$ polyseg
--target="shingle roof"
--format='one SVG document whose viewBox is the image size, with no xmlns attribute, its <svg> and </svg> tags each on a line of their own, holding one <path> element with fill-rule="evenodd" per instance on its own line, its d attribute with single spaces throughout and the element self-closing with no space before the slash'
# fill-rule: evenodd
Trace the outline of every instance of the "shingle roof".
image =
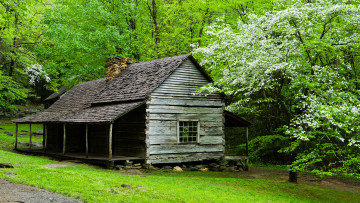
<svg viewBox="0 0 360 203">
<path fill-rule="evenodd" d="M 59 88 L 57 92 L 55 92 L 46 98 L 45 101 L 50 100 L 51 100 L 60 96 L 66 92 L 67 86 L 63 85 L 65 86 L 63 86 L 60 88 Z"/>
<path fill-rule="evenodd" d="M 132 64 L 128 67 L 112 80 L 101 90 L 96 94 L 94 99 L 91 103 L 93 104 L 117 102 L 139 100 L 144 100 L 148 94 L 149 94 L 161 84 L 166 78 L 170 76 L 172 72 L 184 62 L 191 55 L 181 55 L 179 56 L 169 57 L 152 61 L 138 63 Z"/>
<path fill-rule="evenodd" d="M 19 123 L 33 123 L 56 122 L 109 122 L 128 112 L 142 104 L 148 95 L 155 89 L 181 65 L 185 60 L 189 58 L 195 62 L 198 67 L 200 67 L 191 55 L 182 55 L 180 56 L 169 57 L 152 61 L 138 63 L 132 64 L 124 70 L 110 82 L 106 83 L 104 78 L 97 80 L 81 83 L 76 85 L 46 110 L 42 112 L 22 118 L 17 119 L 12 121 Z M 205 74 L 206 77 L 210 78 Z"/>
</svg>

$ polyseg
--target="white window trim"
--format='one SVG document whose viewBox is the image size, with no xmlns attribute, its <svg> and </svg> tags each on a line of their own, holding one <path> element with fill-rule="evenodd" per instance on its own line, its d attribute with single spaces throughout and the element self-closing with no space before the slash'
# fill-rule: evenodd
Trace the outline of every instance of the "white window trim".
<svg viewBox="0 0 360 203">
<path fill-rule="evenodd" d="M 199 144 L 200 142 L 199 143 L 200 135 L 200 120 L 198 119 L 178 119 L 177 122 L 177 143 L 180 144 Z M 182 121 L 191 121 L 195 122 L 196 120 L 197 124 L 197 131 L 196 142 L 191 143 L 181 142 L 180 141 L 180 132 L 179 127 L 180 129 L 180 122 Z"/>
</svg>

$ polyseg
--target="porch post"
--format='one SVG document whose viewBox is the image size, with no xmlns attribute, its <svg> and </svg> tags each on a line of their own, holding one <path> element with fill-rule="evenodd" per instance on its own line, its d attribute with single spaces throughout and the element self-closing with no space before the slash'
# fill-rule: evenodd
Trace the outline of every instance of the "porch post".
<svg viewBox="0 0 360 203">
<path fill-rule="evenodd" d="M 32 139 L 31 126 L 31 122 L 29 125 L 29 140 L 30 138 L 29 143 L 29 150 L 31 153 L 32 145 Z"/>
<path fill-rule="evenodd" d="M 66 125 L 64 122 L 63 127 L 63 156 L 65 154 L 66 150 Z"/>
<path fill-rule="evenodd" d="M 88 124 L 86 124 L 86 158 L 88 158 Z"/>
<path fill-rule="evenodd" d="M 16 123 L 15 134 L 15 149 L 17 149 L 18 139 L 18 123 Z"/>
<path fill-rule="evenodd" d="M 44 152 L 46 152 L 47 148 L 47 125 L 46 124 L 42 125 L 44 126 L 44 133 L 43 137 L 44 141 L 44 147 L 43 145 L 44 149 Z"/>
<path fill-rule="evenodd" d="M 112 158 L 112 133 L 113 123 L 110 123 L 109 130 L 109 160 L 113 159 Z"/>
</svg>

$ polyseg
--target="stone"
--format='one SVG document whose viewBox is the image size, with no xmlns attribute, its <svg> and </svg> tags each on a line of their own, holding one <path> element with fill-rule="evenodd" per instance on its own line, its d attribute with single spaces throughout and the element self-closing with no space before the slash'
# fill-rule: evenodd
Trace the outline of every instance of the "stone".
<svg viewBox="0 0 360 203">
<path fill-rule="evenodd" d="M 135 163 L 137 164 L 133 164 L 133 166 L 141 166 L 141 163 Z"/>
<path fill-rule="evenodd" d="M 122 184 L 121 187 L 141 187 L 143 186 L 132 185 L 126 184 Z"/>
<path fill-rule="evenodd" d="M 125 167 L 122 165 L 116 165 L 115 168 L 117 170 L 121 170 Z"/>
<path fill-rule="evenodd" d="M 0 168 L 14 168 L 12 164 L 10 163 L 0 163 Z"/>
<path fill-rule="evenodd" d="M 4 133 L 9 136 L 13 136 L 13 133 L 9 132 L 10 131 L 5 131 Z"/>
<path fill-rule="evenodd" d="M 134 166 L 134 165 L 130 168 L 135 169 L 141 169 L 142 168 L 141 164 L 140 166 Z"/>
<path fill-rule="evenodd" d="M 3 174 L 8 175 L 18 175 L 16 173 L 9 171 L 11 172 L 6 172 Z"/>
<path fill-rule="evenodd" d="M 192 166 L 188 169 L 190 169 L 190 171 L 196 171 L 200 170 L 196 167 Z"/>
<path fill-rule="evenodd" d="M 25 132 L 21 132 L 17 135 L 19 135 L 23 136 L 28 134 Z"/>
<path fill-rule="evenodd" d="M 22 130 L 19 132 L 28 132 L 28 130 Z"/>
<path fill-rule="evenodd" d="M 208 168 L 200 168 L 200 171 L 208 171 Z"/>
<path fill-rule="evenodd" d="M 38 131 L 33 131 L 32 134 L 35 135 L 43 135 L 43 130 L 36 130 Z"/>
<path fill-rule="evenodd" d="M 233 172 L 238 171 L 236 167 L 237 166 L 231 166 L 226 168 L 225 168 L 224 172 Z"/>
<path fill-rule="evenodd" d="M 175 166 L 173 169 L 174 172 L 183 172 L 182 168 L 178 166 Z"/>
<path fill-rule="evenodd" d="M 187 166 L 183 164 L 183 165 L 180 167 L 184 169 L 188 167 Z"/>
<path fill-rule="evenodd" d="M 170 166 L 163 166 L 162 169 L 172 169 L 172 167 Z"/>
</svg>

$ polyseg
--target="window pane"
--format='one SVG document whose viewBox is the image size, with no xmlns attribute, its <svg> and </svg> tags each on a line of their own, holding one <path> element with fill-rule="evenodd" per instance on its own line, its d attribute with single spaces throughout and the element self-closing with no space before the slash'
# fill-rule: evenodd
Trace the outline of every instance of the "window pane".
<svg viewBox="0 0 360 203">
<path fill-rule="evenodd" d="M 182 143 L 196 143 L 197 141 L 198 127 L 198 122 L 196 121 L 179 121 L 179 142 Z"/>
</svg>

